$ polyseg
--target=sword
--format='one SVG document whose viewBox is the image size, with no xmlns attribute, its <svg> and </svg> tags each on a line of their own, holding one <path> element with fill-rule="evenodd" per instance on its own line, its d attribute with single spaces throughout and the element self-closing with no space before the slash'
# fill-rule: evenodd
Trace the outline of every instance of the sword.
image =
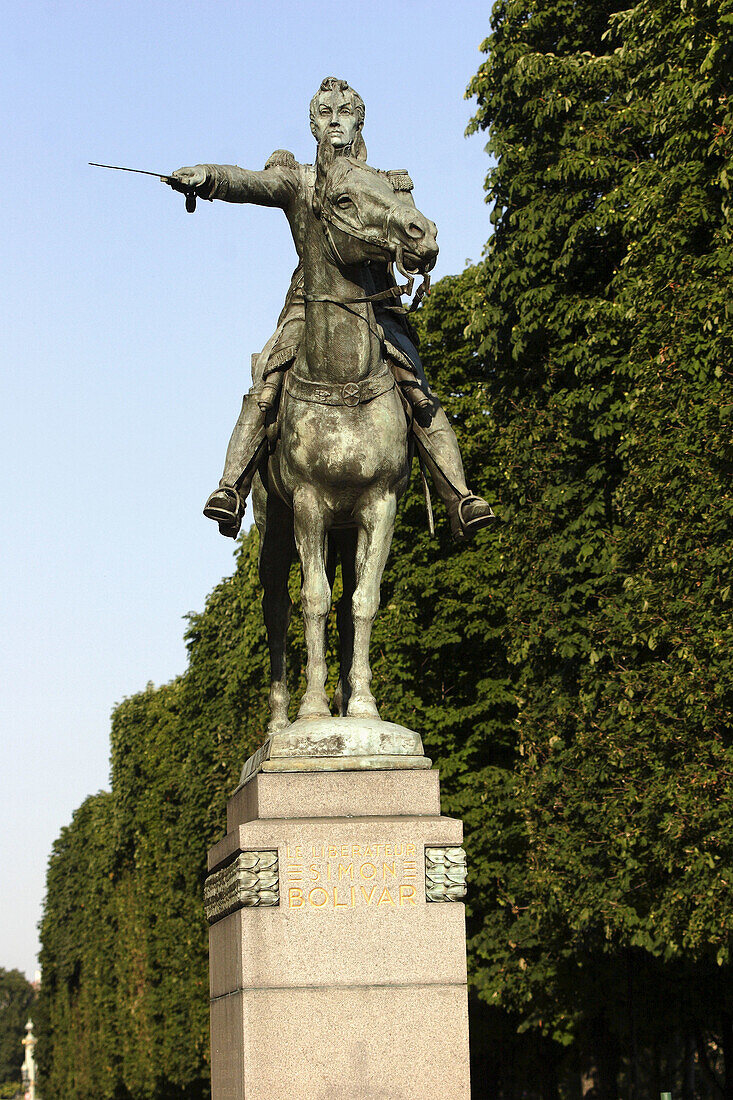
<svg viewBox="0 0 733 1100">
<path fill-rule="evenodd" d="M 178 178 L 171 175 L 125 167 L 102 164 L 95 162 L 88 162 L 90 166 L 95 166 L 113 170 L 123 171 L 153 176 L 170 185 L 177 185 L 179 188 L 184 186 Z M 188 188 L 183 191 L 185 195 L 185 207 L 188 213 L 193 213 L 196 208 L 196 192 L 194 188 Z"/>
<path fill-rule="evenodd" d="M 426 474 L 425 465 L 422 457 L 418 452 L 418 458 L 425 503 L 426 507 L 429 533 L 431 538 L 435 538 L 435 532 L 434 517 L 429 485 Z"/>
</svg>

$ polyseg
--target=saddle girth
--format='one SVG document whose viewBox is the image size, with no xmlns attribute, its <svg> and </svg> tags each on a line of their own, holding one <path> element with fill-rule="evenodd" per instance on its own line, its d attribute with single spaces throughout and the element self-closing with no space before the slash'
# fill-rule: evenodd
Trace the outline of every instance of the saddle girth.
<svg viewBox="0 0 733 1100">
<path fill-rule="evenodd" d="M 292 368 L 285 374 L 285 390 L 294 399 L 323 405 L 354 407 L 371 401 L 395 388 L 395 377 L 387 365 L 383 363 L 380 369 L 358 382 L 315 382 L 304 379 L 294 373 Z"/>
</svg>

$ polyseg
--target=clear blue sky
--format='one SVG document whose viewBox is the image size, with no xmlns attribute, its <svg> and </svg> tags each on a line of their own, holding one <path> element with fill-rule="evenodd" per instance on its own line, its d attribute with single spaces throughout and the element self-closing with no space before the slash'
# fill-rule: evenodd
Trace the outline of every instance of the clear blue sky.
<svg viewBox="0 0 733 1100">
<path fill-rule="evenodd" d="M 439 225 L 441 252 L 436 277 L 461 270 L 467 259 L 478 259 L 490 230 L 481 187 L 488 164 L 481 137 L 463 138 L 472 107 L 462 96 L 481 59 L 479 44 L 488 32 L 489 5 L 471 0 L 390 0 L 360 4 L 232 0 L 27 0 L 3 6 L 4 47 L 0 86 L 5 104 L 3 172 L 2 387 L 0 393 L 3 535 L 0 669 L 0 966 L 33 973 L 47 859 L 54 839 L 86 795 L 108 786 L 108 715 L 116 702 L 154 682 L 163 683 L 185 669 L 182 615 L 202 607 L 206 594 L 232 567 L 233 544 L 200 515 L 204 499 L 217 482 L 226 444 L 248 382 L 250 353 L 261 348 L 274 326 L 295 260 L 287 226 L 280 211 L 203 202 L 193 217 L 185 213 L 183 199 L 155 180 L 87 167 L 90 160 L 168 172 L 203 160 L 260 168 L 274 148 L 288 148 L 301 160 L 312 160 L 313 148 L 306 105 L 324 75 L 344 76 L 366 101 L 365 135 L 372 165 L 410 170 L 418 206 Z"/>
</svg>

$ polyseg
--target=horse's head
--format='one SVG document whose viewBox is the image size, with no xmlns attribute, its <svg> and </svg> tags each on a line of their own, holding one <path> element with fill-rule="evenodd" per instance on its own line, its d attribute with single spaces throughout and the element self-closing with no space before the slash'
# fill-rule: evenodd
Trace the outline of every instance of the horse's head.
<svg viewBox="0 0 733 1100">
<path fill-rule="evenodd" d="M 396 191 L 389 176 L 352 157 L 337 156 L 330 142 L 321 141 L 318 151 L 314 208 L 332 242 L 337 257 L 347 264 L 359 263 L 368 260 L 393 260 L 404 276 L 429 272 L 434 266 L 438 253 L 436 226 L 416 208 L 409 192 Z"/>
</svg>

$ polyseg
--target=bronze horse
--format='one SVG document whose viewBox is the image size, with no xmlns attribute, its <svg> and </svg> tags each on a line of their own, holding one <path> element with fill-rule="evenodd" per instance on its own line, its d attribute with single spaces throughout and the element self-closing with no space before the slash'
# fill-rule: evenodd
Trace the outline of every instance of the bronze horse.
<svg viewBox="0 0 733 1100">
<path fill-rule="evenodd" d="M 319 144 L 313 205 L 307 216 L 304 255 L 305 334 L 298 356 L 286 377 L 279 416 L 280 438 L 253 485 L 254 518 L 260 533 L 259 566 L 271 664 L 269 733 L 287 727 L 289 696 L 286 680 L 286 637 L 291 608 L 287 580 L 296 549 L 302 566 L 302 603 L 307 651 L 306 686 L 297 717 L 314 718 L 331 714 L 326 690 L 326 628 L 338 553 L 342 566 L 344 594 L 337 610 L 340 645 L 340 682 L 333 705 L 346 717 L 379 718 L 370 684 L 369 639 L 379 604 L 381 581 L 393 534 L 397 503 L 408 484 L 411 460 L 406 416 L 392 372 L 384 359 L 382 340 L 372 304 L 378 296 L 365 290 L 366 264 L 395 262 L 404 275 L 430 271 L 438 254 L 435 225 L 418 212 L 409 193 L 395 192 L 388 177 L 351 156 L 336 156 L 330 141 Z"/>
</svg>

